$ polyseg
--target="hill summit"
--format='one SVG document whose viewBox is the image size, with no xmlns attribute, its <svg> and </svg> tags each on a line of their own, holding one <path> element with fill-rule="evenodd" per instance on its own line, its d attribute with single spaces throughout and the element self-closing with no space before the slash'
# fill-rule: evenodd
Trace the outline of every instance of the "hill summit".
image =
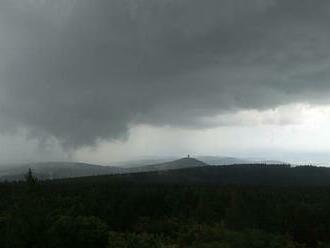
<svg viewBox="0 0 330 248">
<path fill-rule="evenodd" d="M 201 167 L 208 166 L 208 164 L 194 158 L 188 157 L 180 159 L 177 160 L 164 163 L 155 164 L 143 166 L 137 168 L 133 168 L 132 167 L 131 172 L 141 172 L 154 171 L 173 170 L 189 168 Z"/>
</svg>

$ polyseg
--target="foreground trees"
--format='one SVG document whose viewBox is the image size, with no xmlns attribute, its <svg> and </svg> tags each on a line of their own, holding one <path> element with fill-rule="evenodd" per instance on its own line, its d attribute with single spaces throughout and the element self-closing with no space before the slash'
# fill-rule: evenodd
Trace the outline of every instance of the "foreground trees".
<svg viewBox="0 0 330 248">
<path fill-rule="evenodd" d="M 68 216 L 58 216 L 51 226 L 48 231 L 48 237 L 49 247 L 58 248 L 69 248 L 73 246 L 81 248 L 106 247 L 108 242 L 108 227 L 103 221 L 98 218 L 93 216 L 89 217 L 83 216 L 72 217 Z"/>
<path fill-rule="evenodd" d="M 285 187 L 219 186 L 185 185 L 131 183 L 119 181 L 115 178 L 104 180 L 97 178 L 76 179 L 59 181 L 40 182 L 33 179 L 32 172 L 25 183 L 0 184 L 0 247 L 9 248 L 15 247 L 52 248 L 60 247 L 101 248 L 180 248 L 184 247 L 201 248 L 211 248 L 215 247 L 226 248 L 262 248 L 266 247 L 279 248 L 294 248 L 311 247 L 326 248 L 330 242 L 330 188 L 324 187 L 317 188 Z"/>
</svg>

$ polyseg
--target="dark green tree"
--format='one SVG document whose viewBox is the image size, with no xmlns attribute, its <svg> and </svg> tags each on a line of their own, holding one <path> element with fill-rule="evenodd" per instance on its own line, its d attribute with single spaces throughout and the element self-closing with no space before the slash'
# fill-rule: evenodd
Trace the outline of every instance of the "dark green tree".
<svg viewBox="0 0 330 248">
<path fill-rule="evenodd" d="M 53 224 L 50 229 L 48 234 L 49 238 L 49 247 L 56 248 L 70 248 L 74 247 L 85 248 L 92 248 L 96 247 L 101 248 L 106 246 L 108 242 L 108 228 L 106 224 L 100 219 L 96 217 L 92 216 L 88 217 L 84 216 L 73 217 L 65 216 L 60 216 Z"/>
</svg>

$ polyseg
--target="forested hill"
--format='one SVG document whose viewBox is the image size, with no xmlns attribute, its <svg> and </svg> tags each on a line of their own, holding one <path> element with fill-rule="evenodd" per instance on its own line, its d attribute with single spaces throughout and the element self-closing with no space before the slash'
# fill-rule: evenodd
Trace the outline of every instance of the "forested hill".
<svg viewBox="0 0 330 248">
<path fill-rule="evenodd" d="M 120 175 L 106 176 L 89 177 L 77 179 L 66 179 L 69 180 L 80 180 L 94 182 L 99 182 L 111 180 L 138 183 L 185 184 L 227 185 L 252 185 L 275 186 L 330 186 L 330 168 L 309 166 L 292 167 L 289 165 L 279 165 L 246 164 L 242 165 L 218 166 L 204 166 L 192 168 L 173 170 L 138 173 L 133 173 Z"/>
<path fill-rule="evenodd" d="M 192 158 L 183 158 L 181 159 L 180 159 L 168 162 L 155 164 L 129 168 L 126 169 L 127 173 L 145 172 L 162 171 L 175 170 L 193 168 L 208 166 L 209 165 L 199 160 Z"/>
<path fill-rule="evenodd" d="M 42 180 L 52 179 L 69 178 L 104 175 L 122 174 L 142 172 L 169 170 L 207 166 L 204 162 L 191 158 L 184 158 L 164 163 L 149 164 L 147 165 L 119 167 L 115 166 L 103 166 L 92 164 L 81 163 L 59 162 L 38 163 L 32 164 L 27 164 L 12 166 L 0 166 L 0 181 L 16 181 L 23 180 L 25 175 L 29 168 L 31 168 L 35 176 Z"/>
</svg>

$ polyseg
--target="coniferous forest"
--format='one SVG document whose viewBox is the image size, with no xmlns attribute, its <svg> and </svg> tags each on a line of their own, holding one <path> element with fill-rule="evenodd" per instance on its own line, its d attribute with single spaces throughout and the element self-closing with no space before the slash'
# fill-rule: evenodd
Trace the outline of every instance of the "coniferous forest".
<svg viewBox="0 0 330 248">
<path fill-rule="evenodd" d="M 0 246 L 4 248 L 20 247 L 43 248 L 89 247 L 126 248 L 177 248 L 181 247 L 208 248 L 214 247 L 227 248 L 259 248 L 330 247 L 330 186 L 299 186 L 259 185 L 171 182 L 159 181 L 156 176 L 154 181 L 144 179 L 150 177 L 149 173 L 126 176 L 106 176 L 47 181 L 38 181 L 30 170 L 24 182 L 1 183 L 0 188 Z M 170 178 L 183 171 L 172 171 Z M 158 175 L 165 178 L 167 174 L 163 172 Z M 191 169 L 199 174 L 198 169 Z"/>
</svg>

